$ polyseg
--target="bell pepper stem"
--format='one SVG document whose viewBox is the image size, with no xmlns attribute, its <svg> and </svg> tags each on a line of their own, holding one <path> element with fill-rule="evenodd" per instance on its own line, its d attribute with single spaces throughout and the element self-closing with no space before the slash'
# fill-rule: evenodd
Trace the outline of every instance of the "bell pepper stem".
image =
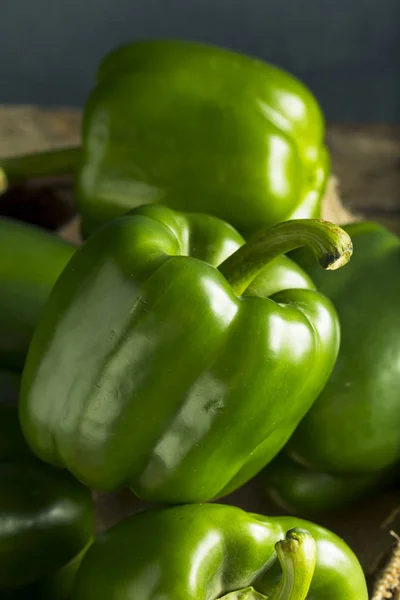
<svg viewBox="0 0 400 600">
<path fill-rule="evenodd" d="M 313 577 L 316 563 L 316 544 L 312 535 L 306 530 L 299 528 L 290 529 L 286 534 L 285 539 L 278 541 L 275 545 L 275 549 L 282 572 L 282 576 L 280 581 L 272 594 L 267 596 L 257 591 L 251 586 L 234 591 L 223 596 L 218 600 L 306 600 Z"/>
<path fill-rule="evenodd" d="M 267 230 L 260 231 L 221 264 L 218 268 L 231 285 L 237 295 L 241 295 L 262 270 L 275 258 L 290 251 L 303 246 L 310 248 L 315 257 L 323 268 L 330 270 L 338 269 L 349 261 L 353 251 L 351 239 L 347 233 L 338 226 L 330 222 L 317 219 L 300 219 L 283 222 Z"/>
<path fill-rule="evenodd" d="M 306 600 L 314 573 L 317 553 L 315 541 L 313 537 L 307 530 L 296 528 L 288 531 L 284 540 L 279 541 L 275 546 L 276 553 L 282 569 L 282 578 L 275 591 L 272 595 L 268 596 L 268 600 Z"/>
<path fill-rule="evenodd" d="M 17 183 L 32 179 L 43 178 L 73 174 L 77 167 L 80 157 L 81 149 L 77 147 L 59 149 L 43 152 L 6 158 L 0 160 L 0 194 L 6 191 L 10 183 Z"/>
</svg>

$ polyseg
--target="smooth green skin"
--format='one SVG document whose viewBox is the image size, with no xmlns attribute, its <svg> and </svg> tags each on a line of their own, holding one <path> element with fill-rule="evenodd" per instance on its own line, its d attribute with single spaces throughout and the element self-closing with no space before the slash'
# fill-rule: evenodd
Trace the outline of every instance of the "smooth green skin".
<svg viewBox="0 0 400 600">
<path fill-rule="evenodd" d="M 177 213 L 159 205 L 137 208 L 135 214 L 113 221 L 91 236 L 73 257 L 54 288 L 31 345 L 23 377 L 20 410 L 21 425 L 29 445 L 42 460 L 68 469 L 81 481 L 93 489 L 114 490 L 127 485 L 142 499 L 172 503 L 207 501 L 225 494 L 245 483 L 277 454 L 311 405 L 330 374 L 339 346 L 339 328 L 335 310 L 328 300 L 312 289 L 287 289 L 267 298 L 252 296 L 238 297 L 216 267 L 243 242 L 233 227 L 211 216 Z M 258 281 L 262 293 L 310 283 L 288 258 L 281 257 L 266 268 Z M 256 281 L 250 291 L 256 293 Z"/>
<path fill-rule="evenodd" d="M 394 466 L 400 461 L 400 430 L 398 426 L 400 371 L 400 238 L 377 224 L 365 222 L 350 225 L 344 228 L 353 239 L 354 255 L 347 268 L 331 273 L 329 278 L 313 267 L 311 258 L 305 253 L 296 256 L 313 279 L 318 289 L 331 299 L 339 314 L 342 332 L 341 345 L 338 359 L 329 381 L 316 402 L 291 439 L 286 449 L 294 460 L 311 468 L 334 474 L 369 475 Z"/>
<path fill-rule="evenodd" d="M 81 164 L 77 178 L 78 203 L 86 234 L 93 232 L 99 225 L 141 204 L 160 203 L 177 210 L 208 213 L 226 220 L 244 234 L 293 218 L 318 217 L 330 167 L 328 154 L 324 144 L 325 127 L 322 112 L 311 92 L 294 77 L 282 70 L 253 58 L 213 46 L 187 41 L 153 40 L 133 43 L 118 49 L 106 57 L 99 67 L 96 86 L 87 100 L 84 114 Z"/>
<path fill-rule="evenodd" d="M 31 338 L 45 303 L 56 280 L 74 252 L 74 247 L 58 237 L 38 228 L 8 219 L 0 217 L 0 368 L 22 370 Z"/>
<path fill-rule="evenodd" d="M 398 425 L 400 372 L 400 241 L 398 237 L 381 226 L 373 223 L 363 222 L 343 227 L 352 237 L 354 252 L 352 259 L 345 269 L 331 273 L 329 277 L 314 267 L 308 253 L 301 250 L 292 255 L 305 268 L 320 290 L 332 300 L 338 310 L 342 331 L 340 352 L 336 365 L 325 388 L 286 446 L 283 456 L 279 456 L 261 475 L 263 485 L 280 505 L 304 514 L 337 508 L 374 494 L 379 489 L 385 488 L 399 481 L 398 465 L 400 458 L 400 431 Z"/>
<path fill-rule="evenodd" d="M 0 374 L 0 416 L 1 420 L 0 429 L 0 458 L 7 461 L 26 458 L 31 455 L 21 432 L 15 407 L 17 406 L 20 383 L 20 378 L 16 373 L 2 370 Z M 45 578 L 28 585 L 11 590 L 1 590 L 1 600 L 49 600 L 70 600 L 72 587 L 75 576 L 87 548 L 87 546 L 67 564 Z"/>
<path fill-rule="evenodd" d="M 260 475 L 258 480 L 262 488 L 276 504 L 290 514 L 297 514 L 303 516 L 310 516 L 316 513 L 330 512 L 356 503 L 362 498 L 373 495 L 393 486 L 396 479 L 394 472 L 382 473 L 360 476 L 349 475 L 345 476 L 333 475 L 308 469 L 294 462 L 282 452 L 272 461 Z"/>
<path fill-rule="evenodd" d="M 274 549 L 276 542 L 284 538 L 287 530 L 298 527 L 308 530 L 315 539 L 317 547 L 317 562 L 307 600 L 367 600 L 368 596 L 364 575 L 356 557 L 347 545 L 333 533 L 312 523 L 292 517 L 268 517 L 247 513 L 237 507 L 209 504 L 205 505 L 189 505 L 148 511 L 129 518 L 99 537 L 89 550 L 83 561 L 75 582 L 73 600 L 86 600 L 91 597 L 102 600 L 215 600 L 233 591 L 252 586 L 260 593 L 269 596 L 275 591 L 281 572 Z"/>
<path fill-rule="evenodd" d="M 37 588 L 48 589 L 50 585 L 61 592 L 61 583 L 65 591 L 72 586 L 73 566 L 66 566 L 86 547 L 92 536 L 94 525 L 94 511 L 90 491 L 75 480 L 65 471 L 55 470 L 37 461 L 21 441 L 21 433 L 18 429 L 18 410 L 14 407 L 0 405 L 0 595 L 7 597 L 6 593 L 43 579 L 48 580 L 35 584 Z M 67 597 L 59 594 L 53 598 Z M 16 432 L 13 440 L 11 432 Z M 65 569 L 56 574 L 61 568 Z"/>
</svg>

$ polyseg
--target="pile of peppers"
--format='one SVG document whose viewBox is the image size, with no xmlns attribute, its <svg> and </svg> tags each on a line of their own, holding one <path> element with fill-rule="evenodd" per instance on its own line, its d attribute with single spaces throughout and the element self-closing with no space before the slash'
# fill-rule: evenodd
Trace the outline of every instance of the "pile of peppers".
<svg viewBox="0 0 400 600">
<path fill-rule="evenodd" d="M 319 218 L 329 170 L 322 112 L 310 91 L 288 73 L 253 58 L 202 43 L 162 40 L 137 42 L 115 50 L 102 61 L 84 112 L 81 147 L 0 160 L 1 191 L 22 181 L 64 174 L 73 175 L 83 243 L 76 247 L 37 227 L 0 216 L 0 596 L 7 599 L 88 600 L 368 600 L 363 570 L 353 551 L 335 534 L 312 522 L 312 515 L 363 500 L 368 495 L 397 484 L 400 438 L 396 419 L 400 378 L 400 280 L 396 280 L 400 240 L 381 226 L 365 222 L 341 227 Z M 149 505 L 101 534 L 96 531 L 92 491 L 116 492 L 125 487 Z M 253 478 L 282 508 L 286 516 L 271 518 L 219 502 Z"/>
</svg>

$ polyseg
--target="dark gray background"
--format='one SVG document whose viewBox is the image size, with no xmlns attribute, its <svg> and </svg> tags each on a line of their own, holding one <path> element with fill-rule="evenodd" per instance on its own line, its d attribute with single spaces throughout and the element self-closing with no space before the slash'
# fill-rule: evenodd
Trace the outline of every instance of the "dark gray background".
<svg viewBox="0 0 400 600">
<path fill-rule="evenodd" d="M 31 103 L 43 105 L 81 105 L 93 82 L 93 73 L 100 58 L 113 47 L 130 40 L 149 37 L 178 37 L 212 42 L 257 56 L 289 69 L 308 84 L 322 104 L 329 121 L 400 121 L 400 0 L 0 0 L 1 13 L 0 34 L 0 103 Z"/>
</svg>

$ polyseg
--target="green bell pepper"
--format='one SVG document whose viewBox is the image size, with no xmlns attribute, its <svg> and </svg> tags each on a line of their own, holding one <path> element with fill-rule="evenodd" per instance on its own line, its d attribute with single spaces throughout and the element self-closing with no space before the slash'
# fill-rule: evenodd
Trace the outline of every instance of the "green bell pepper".
<svg viewBox="0 0 400 600">
<path fill-rule="evenodd" d="M 25 436 L 36 455 L 50 464 L 66 467 L 81 481 L 93 489 L 114 490 L 127 485 L 142 499 L 172 503 L 206 501 L 230 492 L 249 479 L 276 455 L 314 401 L 330 374 L 338 352 L 339 328 L 335 310 L 327 299 L 312 289 L 286 289 L 306 279 L 299 268 L 281 254 L 306 243 L 326 268 L 335 268 L 347 261 L 351 253 L 351 240 L 340 228 L 323 222 L 308 220 L 289 221 L 260 234 L 247 244 L 229 224 L 209 215 L 178 213 L 156 204 L 136 209 L 132 214 L 110 222 L 92 236 L 79 248 L 54 287 L 31 345 L 23 375 L 20 416 Z M 250 296 L 242 295 L 250 285 Z"/>
<path fill-rule="evenodd" d="M 39 462 L 30 452 L 23 440 L 18 423 L 18 412 L 15 406 L 0 405 L 0 594 L 2 598 L 15 598 L 19 596 L 33 598 L 35 593 L 42 599 L 48 596 L 44 592 L 52 590 L 52 599 L 64 599 L 71 590 L 74 572 L 78 566 L 76 557 L 83 558 L 82 551 L 87 548 L 93 534 L 94 522 L 94 512 L 90 491 L 75 480 L 65 471 L 55 470 Z"/>
<path fill-rule="evenodd" d="M 3 175 L 13 181 L 29 176 L 62 173 L 78 169 L 77 186 L 79 210 L 82 215 L 85 233 L 90 233 L 104 222 L 142 204 L 161 203 L 174 209 L 213 214 L 231 223 L 244 234 L 293 218 L 318 217 L 329 170 L 329 158 L 324 142 L 324 119 L 316 100 L 305 86 L 288 73 L 261 61 L 232 51 L 196 42 L 165 40 L 151 40 L 125 45 L 105 57 L 98 70 L 96 86 L 88 98 L 84 113 L 82 154 L 76 149 L 58 151 L 40 156 L 14 158 L 3 161 Z"/>
<path fill-rule="evenodd" d="M 30 341 L 44 305 L 57 278 L 74 252 L 74 247 L 58 237 L 38 228 L 0 217 L 0 368 L 22 370 Z"/>
<path fill-rule="evenodd" d="M 357 558 L 346 544 L 331 532 L 312 523 L 292 517 L 269 517 L 247 513 L 237 507 L 213 504 L 174 507 L 150 510 L 130 517 L 99 537 L 89 550 L 79 569 L 72 596 L 73 600 L 85 600 L 89 598 L 121 600 L 214 600 L 306 600 L 368 600 L 365 578 Z"/>
<path fill-rule="evenodd" d="M 400 276 L 398 267 L 400 259 L 400 238 L 376 223 L 361 222 L 344 227 L 354 242 L 354 256 L 349 266 L 328 276 L 313 267 L 311 256 L 305 251 L 297 251 L 294 256 L 314 280 L 319 289 L 331 299 L 337 309 L 342 327 L 341 345 L 337 362 L 330 378 L 315 404 L 301 423 L 285 448 L 286 459 L 262 473 L 265 487 L 282 503 L 303 510 L 328 509 L 346 504 L 375 492 L 377 488 L 394 484 L 400 458 L 400 432 L 398 424 L 400 373 Z M 330 479 L 331 498 L 326 488 L 321 498 L 321 478 Z"/>
<path fill-rule="evenodd" d="M 399 477 L 395 470 L 384 471 L 383 473 L 362 475 L 340 475 L 308 469 L 294 461 L 282 451 L 265 469 L 257 480 L 261 487 L 273 502 L 290 514 L 298 514 L 302 516 L 311 516 L 318 513 L 334 511 L 356 503 L 362 498 L 370 497 L 394 486 Z"/>
</svg>

